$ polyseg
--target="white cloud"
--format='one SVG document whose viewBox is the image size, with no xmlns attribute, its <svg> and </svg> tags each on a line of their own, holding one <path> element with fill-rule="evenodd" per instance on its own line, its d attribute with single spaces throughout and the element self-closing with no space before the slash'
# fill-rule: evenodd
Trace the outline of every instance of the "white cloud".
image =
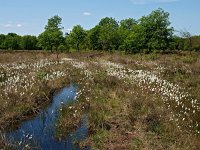
<svg viewBox="0 0 200 150">
<path fill-rule="evenodd" d="M 181 0 L 131 0 L 132 3 L 136 5 L 142 5 L 152 3 L 164 3 L 177 2 Z"/>
<path fill-rule="evenodd" d="M 84 12 L 83 15 L 86 16 L 90 16 L 92 14 L 89 12 Z"/>
<path fill-rule="evenodd" d="M 23 26 L 21 24 L 17 24 L 17 28 L 18 26 L 19 28 Z"/>
<path fill-rule="evenodd" d="M 18 27 L 18 28 L 22 27 L 22 24 L 14 24 L 8 23 L 6 24 L 1 24 L 0 26 L 4 27 L 5 28 L 11 28 Z"/>
<path fill-rule="evenodd" d="M 2 26 L 6 28 L 9 28 L 14 26 L 11 24 L 3 24 Z"/>
</svg>

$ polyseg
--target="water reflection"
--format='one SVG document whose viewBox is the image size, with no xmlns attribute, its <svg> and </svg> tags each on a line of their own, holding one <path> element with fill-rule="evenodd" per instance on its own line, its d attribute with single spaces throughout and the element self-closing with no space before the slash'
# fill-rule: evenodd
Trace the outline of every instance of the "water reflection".
<svg viewBox="0 0 200 150">
<path fill-rule="evenodd" d="M 45 150 L 56 149 L 62 150 L 63 149 L 81 149 L 77 146 L 79 145 L 74 144 L 74 141 L 81 140 L 82 140 L 87 136 L 86 115 L 84 115 L 82 121 L 81 125 L 79 129 L 73 133 L 69 135 L 67 135 L 66 139 L 61 141 L 58 140 L 54 138 L 55 132 L 55 123 L 58 117 L 58 111 L 63 103 L 64 104 L 71 102 L 75 99 L 77 91 L 77 87 L 75 85 L 71 85 L 68 87 L 66 87 L 61 90 L 53 97 L 53 101 L 51 105 L 45 110 L 43 111 L 36 117 L 31 120 L 25 122 L 21 124 L 20 128 L 18 130 L 8 133 L 8 138 L 14 141 L 18 141 L 20 146 L 23 143 L 30 144 L 31 146 L 35 146 L 40 148 L 41 149 Z M 85 148 L 88 149 L 90 148 Z"/>
</svg>

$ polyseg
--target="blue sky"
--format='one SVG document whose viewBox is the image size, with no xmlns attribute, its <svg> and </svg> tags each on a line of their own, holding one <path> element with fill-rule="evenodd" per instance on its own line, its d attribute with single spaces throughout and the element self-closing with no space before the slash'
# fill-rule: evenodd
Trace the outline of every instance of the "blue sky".
<svg viewBox="0 0 200 150">
<path fill-rule="evenodd" d="M 200 35 L 200 0 L 0 0 L 0 34 L 6 34 L 10 32 L 14 32 L 21 35 L 28 35 L 26 34 L 37 35 L 43 31 L 48 19 L 49 18 L 55 15 L 59 15 L 63 19 L 62 21 L 64 28 L 64 32 L 68 32 L 75 25 L 81 24 L 85 29 L 89 29 L 95 26 L 99 22 L 101 18 L 106 17 L 113 17 L 120 22 L 121 19 L 130 18 L 138 19 L 144 15 L 148 15 L 151 11 L 156 9 L 160 7 L 161 8 L 170 13 L 170 17 L 171 25 L 177 30 L 182 30 L 186 29 L 194 35 Z"/>
</svg>

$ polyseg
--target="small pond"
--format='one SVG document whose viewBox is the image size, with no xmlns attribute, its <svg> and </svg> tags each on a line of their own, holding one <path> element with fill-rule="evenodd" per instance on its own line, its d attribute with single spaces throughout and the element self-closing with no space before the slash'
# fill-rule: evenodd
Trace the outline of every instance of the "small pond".
<svg viewBox="0 0 200 150">
<path fill-rule="evenodd" d="M 57 93 L 54 95 L 53 100 L 49 107 L 47 108 L 43 111 L 36 117 L 30 120 L 23 122 L 19 128 L 15 131 L 14 131 L 7 133 L 7 135 L 8 139 L 12 142 L 18 142 L 19 144 L 19 149 L 20 149 L 26 145 L 30 145 L 30 147 L 36 147 L 36 149 L 49 150 L 53 149 L 54 150 L 56 149 L 61 150 L 65 149 L 69 150 L 74 149 L 82 149 L 73 141 L 78 141 L 82 140 L 86 138 L 88 132 L 86 124 L 87 116 L 83 116 L 82 122 L 80 126 L 75 132 L 70 134 L 65 136 L 67 137 L 63 140 L 59 140 L 55 138 L 55 126 L 59 113 L 58 115 L 59 110 L 63 104 L 66 104 L 71 102 L 75 100 L 77 91 L 77 86 L 73 84 L 72 84 L 68 87 L 66 87 L 62 89 Z M 89 150 L 89 147 L 84 148 Z"/>
</svg>

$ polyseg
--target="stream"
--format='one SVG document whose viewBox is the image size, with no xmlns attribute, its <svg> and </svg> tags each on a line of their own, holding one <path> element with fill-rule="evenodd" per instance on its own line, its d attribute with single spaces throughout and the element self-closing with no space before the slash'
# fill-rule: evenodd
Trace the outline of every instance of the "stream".
<svg viewBox="0 0 200 150">
<path fill-rule="evenodd" d="M 23 149 L 24 146 L 28 147 L 28 146 L 32 147 L 36 149 L 49 150 L 53 149 L 54 150 L 56 149 L 61 150 L 66 149 L 64 150 L 78 149 L 76 150 L 82 149 L 77 145 L 79 144 L 75 144 L 75 141 L 79 141 L 83 140 L 87 137 L 88 131 L 86 123 L 87 119 L 86 115 L 83 116 L 81 124 L 79 128 L 74 132 L 69 135 L 66 135 L 66 138 L 63 140 L 59 140 L 55 138 L 56 127 L 55 126 L 57 120 L 59 113 L 58 115 L 59 110 L 63 104 L 66 104 L 71 102 L 75 100 L 77 91 L 77 86 L 73 84 L 72 84 L 68 87 L 66 87 L 62 89 L 57 93 L 53 96 L 53 100 L 49 107 L 42 111 L 39 115 L 32 119 L 27 121 L 23 122 L 17 130 L 7 133 L 7 135 L 8 139 L 12 142 L 18 143 L 19 147 L 19 149 Z M 84 148 L 87 149 L 91 149 L 88 147 Z"/>
</svg>

